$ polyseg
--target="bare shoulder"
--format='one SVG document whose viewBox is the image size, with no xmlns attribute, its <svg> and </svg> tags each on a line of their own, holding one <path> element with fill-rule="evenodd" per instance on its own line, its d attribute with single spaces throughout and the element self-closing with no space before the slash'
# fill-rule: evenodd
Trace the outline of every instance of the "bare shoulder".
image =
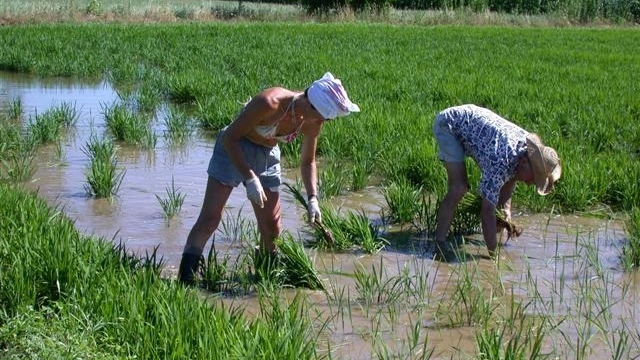
<svg viewBox="0 0 640 360">
<path fill-rule="evenodd" d="M 290 90 L 280 87 L 272 87 L 263 90 L 255 96 L 252 100 L 257 105 L 266 109 L 270 109 L 275 110 L 280 106 L 282 99 L 292 93 Z"/>
</svg>

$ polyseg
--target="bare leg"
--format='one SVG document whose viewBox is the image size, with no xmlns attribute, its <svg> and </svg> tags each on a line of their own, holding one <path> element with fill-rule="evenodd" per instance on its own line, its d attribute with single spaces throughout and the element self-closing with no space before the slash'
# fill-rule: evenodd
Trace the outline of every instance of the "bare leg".
<svg viewBox="0 0 640 360">
<path fill-rule="evenodd" d="M 279 192 L 274 192 L 268 189 L 264 189 L 267 196 L 267 200 L 264 204 L 264 208 L 260 208 L 254 204 L 252 204 L 256 218 L 261 241 L 260 248 L 272 254 L 276 249 L 274 241 L 281 233 L 281 210 Z"/>
<path fill-rule="evenodd" d="M 437 242 L 442 242 L 446 241 L 448 232 L 457 206 L 459 202 L 468 190 L 468 184 L 466 168 L 464 162 L 444 162 L 448 177 L 448 191 L 446 195 L 439 206 L 436 231 L 435 237 Z"/>
<path fill-rule="evenodd" d="M 225 185 L 213 178 L 209 176 L 202 206 L 198 219 L 193 226 L 188 236 L 183 252 L 197 255 L 201 255 L 206 243 L 218 226 L 221 220 L 225 205 L 234 187 Z"/>
<path fill-rule="evenodd" d="M 188 236 L 187 241 L 184 247 L 179 270 L 179 280 L 184 283 L 191 285 L 195 282 L 194 278 L 202 256 L 202 253 L 206 243 L 218 226 L 221 220 L 224 207 L 233 189 L 234 188 L 223 184 L 210 176 L 208 179 L 202 207 L 198 218 L 191 230 Z"/>
</svg>

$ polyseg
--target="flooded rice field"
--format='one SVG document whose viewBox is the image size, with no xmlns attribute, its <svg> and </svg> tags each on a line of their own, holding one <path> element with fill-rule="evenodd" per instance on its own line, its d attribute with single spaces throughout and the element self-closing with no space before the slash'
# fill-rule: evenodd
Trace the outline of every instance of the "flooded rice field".
<svg viewBox="0 0 640 360">
<path fill-rule="evenodd" d="M 417 336 L 433 350 L 431 358 L 454 359 L 476 358 L 478 351 L 478 331 L 484 327 L 497 325 L 503 318 L 479 324 L 474 319 L 485 311 L 500 311 L 505 304 L 521 302 L 523 317 L 533 325 L 545 318 L 555 326 L 545 336 L 540 352 L 554 359 L 576 359 L 633 358 L 639 356 L 640 325 L 636 308 L 639 284 L 636 273 L 625 273 L 619 263 L 620 248 L 626 237 L 622 221 L 601 217 L 515 213 L 514 219 L 526 229 L 521 237 L 503 247 L 498 264 L 486 258 L 484 243 L 471 241 L 463 249 L 467 255 L 463 261 L 448 263 L 430 260 L 421 253 L 419 240 L 411 247 L 389 247 L 375 255 L 346 253 L 339 254 L 309 250 L 322 277 L 327 282 L 330 295 L 320 292 L 308 292 L 313 309 L 328 325 L 327 340 L 334 359 L 370 359 L 388 350 L 399 358 L 420 358 L 426 352 L 411 341 Z M 117 92 L 106 82 L 90 83 L 66 79 L 45 79 L 0 72 L 0 113 L 15 99 L 21 99 L 24 120 L 63 102 L 71 103 L 80 111 L 80 118 L 58 149 L 52 145 L 39 149 L 37 171 L 27 186 L 53 205 L 61 208 L 81 232 L 123 243 L 131 251 L 142 256 L 156 249 L 165 262 L 167 276 L 174 276 L 188 232 L 198 216 L 206 183 L 206 169 L 213 146 L 213 137 L 196 132 L 184 146 L 172 146 L 163 140 L 161 126 L 157 125 L 158 143 L 151 151 L 122 146 L 118 152 L 118 163 L 126 171 L 117 196 L 111 200 L 90 198 L 85 191 L 86 173 L 89 160 L 82 149 L 92 134 L 103 135 L 105 128 L 101 108 L 118 100 Z M 363 210 L 374 219 L 378 218 L 385 201 L 378 188 L 368 189 L 332 200 L 345 209 Z M 378 274 L 380 279 L 406 279 L 410 284 L 415 293 L 404 295 L 403 306 L 392 305 L 392 280 L 365 290 L 355 273 Z M 282 190 L 282 216 L 284 229 L 303 237 L 303 210 L 288 192 Z M 163 194 L 172 181 L 186 197 L 178 218 L 167 221 L 156 196 Z M 254 220 L 243 188 L 236 188 L 228 203 L 227 214 Z M 218 299 L 224 303 L 245 306 L 247 315 L 259 313 L 257 300 L 252 297 Z M 217 252 L 233 254 L 241 251 L 238 242 L 218 234 L 215 239 Z M 286 181 L 293 183 L 298 175 L 295 169 L 283 169 Z M 618 357 L 615 349 L 622 343 L 627 351 Z M 161 118 L 164 114 L 161 108 L 155 116 Z M 389 229 L 389 236 L 401 229 Z"/>
</svg>

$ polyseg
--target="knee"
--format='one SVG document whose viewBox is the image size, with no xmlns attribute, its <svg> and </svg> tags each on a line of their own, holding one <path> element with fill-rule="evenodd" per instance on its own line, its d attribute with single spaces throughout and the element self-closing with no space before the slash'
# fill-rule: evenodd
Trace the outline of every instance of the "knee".
<svg viewBox="0 0 640 360">
<path fill-rule="evenodd" d="M 458 183 L 449 185 L 448 194 L 452 199 L 458 201 L 468 192 L 469 188 L 468 184 L 465 182 L 460 182 Z"/>
<path fill-rule="evenodd" d="M 196 222 L 193 227 L 193 231 L 197 232 L 197 233 L 209 235 L 213 233 L 216 229 L 220 220 L 216 218 L 199 218 Z"/>
<path fill-rule="evenodd" d="M 274 239 L 280 236 L 282 229 L 281 223 L 279 221 L 275 221 L 268 224 L 265 224 L 261 229 L 261 234 L 263 238 L 270 239 Z"/>
</svg>

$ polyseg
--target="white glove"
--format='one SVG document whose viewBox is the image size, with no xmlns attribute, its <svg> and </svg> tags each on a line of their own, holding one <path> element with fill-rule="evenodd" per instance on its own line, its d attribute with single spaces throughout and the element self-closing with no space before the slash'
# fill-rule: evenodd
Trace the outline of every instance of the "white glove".
<svg viewBox="0 0 640 360">
<path fill-rule="evenodd" d="M 251 179 L 245 181 L 245 185 L 247 196 L 247 198 L 255 204 L 262 208 L 264 207 L 264 203 L 267 199 L 266 195 L 260 182 L 258 177 L 254 175 Z"/>
<path fill-rule="evenodd" d="M 321 212 L 319 206 L 318 200 L 314 195 L 308 202 L 308 213 L 310 223 L 319 222 L 319 224 L 322 220 Z"/>
</svg>

